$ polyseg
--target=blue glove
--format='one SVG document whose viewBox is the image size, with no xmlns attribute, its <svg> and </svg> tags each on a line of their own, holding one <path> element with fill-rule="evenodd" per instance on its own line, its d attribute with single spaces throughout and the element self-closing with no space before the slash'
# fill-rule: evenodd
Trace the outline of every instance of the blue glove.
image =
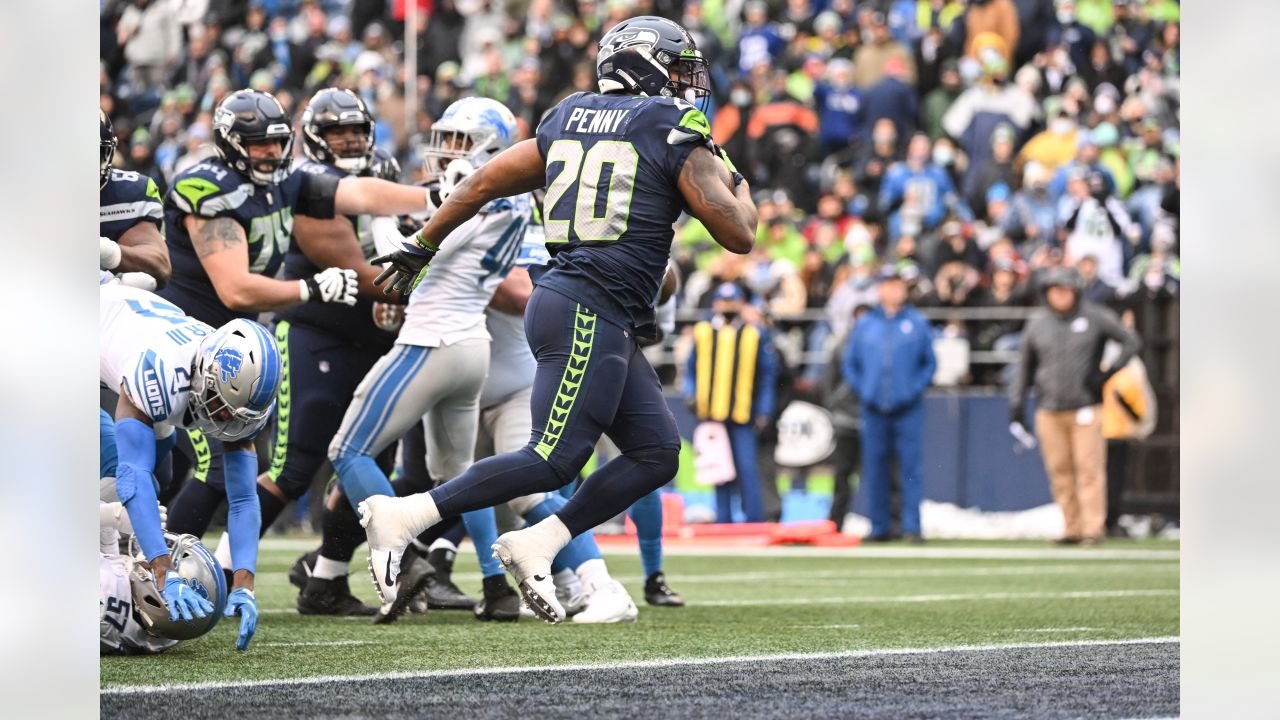
<svg viewBox="0 0 1280 720">
<path fill-rule="evenodd" d="M 401 249 L 370 260 L 371 264 L 377 265 L 385 263 L 390 263 L 374 281 L 374 285 L 380 285 L 389 278 L 390 281 L 382 291 L 386 294 L 391 294 L 398 288 L 406 298 L 417 286 L 425 275 L 426 268 L 439 250 L 422 244 L 420 233 L 403 243 Z"/>
<path fill-rule="evenodd" d="M 168 570 L 165 575 L 164 585 L 161 594 L 169 610 L 171 621 L 177 621 L 180 614 L 183 621 L 191 621 L 196 618 L 203 618 L 214 609 L 212 604 L 202 597 L 173 570 Z"/>
<path fill-rule="evenodd" d="M 232 618 L 237 613 L 241 615 L 240 627 L 236 645 L 238 651 L 246 650 L 255 632 L 258 618 L 258 610 L 253 592 L 246 588 L 236 588 L 229 594 L 224 615 Z"/>
</svg>

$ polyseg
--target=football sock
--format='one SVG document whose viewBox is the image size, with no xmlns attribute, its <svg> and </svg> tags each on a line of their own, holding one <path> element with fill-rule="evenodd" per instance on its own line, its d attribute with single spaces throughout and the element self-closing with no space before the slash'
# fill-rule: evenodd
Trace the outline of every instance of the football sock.
<svg viewBox="0 0 1280 720">
<path fill-rule="evenodd" d="M 343 490 L 352 508 L 358 508 L 359 503 L 374 495 L 382 495 L 394 497 L 395 493 L 391 483 L 372 457 L 361 455 L 342 456 L 332 462 L 334 469 L 338 476 Z"/>
<path fill-rule="evenodd" d="M 312 571 L 312 576 L 324 580 L 330 580 L 345 576 L 349 573 L 349 562 L 331 559 L 322 554 L 317 557 L 315 565 Z"/>
<path fill-rule="evenodd" d="M 491 547 L 498 537 L 495 516 L 492 507 L 464 513 L 462 517 L 467 533 L 472 539 L 480 568 L 483 576 L 501 575 L 503 571 L 500 564 L 494 556 Z"/>
<path fill-rule="evenodd" d="M 573 537 L 565 525 L 558 516 L 553 514 L 546 519 L 517 532 L 523 541 L 529 543 L 539 554 L 553 559 L 570 541 Z"/>
<path fill-rule="evenodd" d="M 658 448 L 645 448 L 631 451 L 618 456 L 590 475 L 579 487 L 563 508 L 556 513 L 571 533 L 576 536 L 599 525 L 623 512 L 637 500 L 665 484 L 679 470 L 675 453 Z"/>
<path fill-rule="evenodd" d="M 578 566 L 575 571 L 585 587 L 589 589 L 593 589 L 602 587 L 611 580 L 607 567 L 603 559 L 597 558 L 585 562 Z"/>
<path fill-rule="evenodd" d="M 572 571 L 586 561 L 602 557 L 591 530 L 572 539 L 555 557 L 552 564 L 553 573 L 563 570 Z M 551 516 L 565 504 L 563 497 L 556 493 L 548 493 L 545 500 L 533 508 L 523 516 L 530 526 Z"/>
<path fill-rule="evenodd" d="M 457 545 L 452 540 L 442 537 L 437 539 L 427 548 L 427 552 L 431 552 L 442 549 L 448 551 L 457 552 Z"/>
<path fill-rule="evenodd" d="M 261 514 L 261 522 L 260 537 L 265 534 L 285 507 L 285 502 L 272 493 L 259 483 L 256 488 Z"/>
<path fill-rule="evenodd" d="M 340 502 L 334 510 L 327 507 L 323 511 L 322 526 L 322 540 L 320 548 L 321 556 L 340 562 L 350 562 L 357 547 L 366 541 L 366 533 L 360 525 L 356 511 L 348 504 Z"/>
<path fill-rule="evenodd" d="M 581 583 L 577 574 L 571 570 L 567 568 L 553 571 L 553 580 L 557 588 L 566 591 L 570 597 L 573 597 L 581 592 Z"/>
<path fill-rule="evenodd" d="M 643 570 L 646 577 L 662 570 L 662 535 L 663 521 L 660 488 L 637 500 L 631 507 L 628 512 L 636 527 Z"/>
</svg>

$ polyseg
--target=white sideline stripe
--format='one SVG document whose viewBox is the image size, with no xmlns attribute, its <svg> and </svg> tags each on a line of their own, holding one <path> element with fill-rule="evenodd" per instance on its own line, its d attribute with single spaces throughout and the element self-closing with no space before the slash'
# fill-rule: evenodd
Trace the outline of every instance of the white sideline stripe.
<svg viewBox="0 0 1280 720">
<path fill-rule="evenodd" d="M 698 607 L 779 606 L 841 604 L 914 603 L 965 601 L 1045 599 L 1077 599 L 1166 596 L 1178 595 L 1179 591 L 1175 589 L 1153 589 L 1149 590 L 1073 591 L 1059 592 L 1009 592 L 915 595 L 861 596 L 821 598 L 808 598 L 741 600 L 688 600 L 689 606 Z"/>
<path fill-rule="evenodd" d="M 1033 633 L 1046 633 L 1069 632 L 1080 632 L 1101 631 L 1103 628 L 1089 627 L 1062 627 L 1058 628 L 1045 628 L 1023 629 L 1016 629 L 1012 632 Z"/>
<path fill-rule="evenodd" d="M 295 642 L 269 642 L 255 643 L 253 647 L 317 647 L 340 646 L 353 646 L 373 644 L 373 641 L 359 640 L 337 640 L 335 641 Z"/>
<path fill-rule="evenodd" d="M 661 668 L 688 666 L 692 667 L 727 664 L 880 657 L 886 656 L 972 652 L 997 652 L 1010 650 L 1163 644 L 1180 644 L 1178 636 L 1163 636 L 1118 640 L 1088 640 L 1080 641 L 949 646 L 937 648 L 898 648 L 807 653 L 784 653 L 778 654 L 666 659 L 536 666 L 520 666 L 377 673 L 362 675 L 337 675 L 267 680 L 215 681 L 153 685 L 135 685 L 113 686 L 100 689 L 100 695 L 124 695 L 238 688 L 325 684 L 326 683 L 478 676 L 512 673 L 576 672 L 598 670 Z"/>
<path fill-rule="evenodd" d="M 1150 560 L 1177 561 L 1180 557 L 1179 550 L 1088 548 L 1043 548 L 957 547 L 885 547 L 859 546 L 847 548 L 796 547 L 792 546 L 753 547 L 678 547 L 666 546 L 663 555 L 676 556 L 720 556 L 776 558 L 780 557 L 853 558 L 1041 560 Z M 309 551 L 316 549 L 320 540 L 316 538 L 265 538 L 260 541 L 260 550 Z M 609 545 L 600 548 L 604 555 L 620 555 L 634 557 L 638 551 L 633 546 L 621 547 Z M 471 548 L 470 543 L 464 543 L 463 549 Z"/>
</svg>

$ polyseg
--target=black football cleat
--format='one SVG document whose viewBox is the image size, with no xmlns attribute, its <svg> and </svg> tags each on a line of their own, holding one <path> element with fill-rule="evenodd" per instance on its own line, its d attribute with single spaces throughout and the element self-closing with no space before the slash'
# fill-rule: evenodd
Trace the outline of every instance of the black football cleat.
<svg viewBox="0 0 1280 720">
<path fill-rule="evenodd" d="M 306 585 L 297 598 L 296 606 L 300 614 L 305 615 L 355 616 L 372 616 L 377 612 L 377 608 L 366 605 L 353 595 L 350 590 L 346 575 L 330 580 L 311 577 L 306 580 Z"/>
<path fill-rule="evenodd" d="M 410 606 L 413 600 L 424 590 L 429 579 L 434 572 L 432 565 L 411 545 L 402 556 L 399 574 L 395 578 L 397 587 L 396 598 L 378 608 L 372 622 L 376 624 L 393 624 Z"/>
<path fill-rule="evenodd" d="M 289 582 L 300 590 L 306 590 L 307 582 L 311 575 L 319 554 L 319 550 L 314 550 L 299 557 L 291 567 L 288 574 Z"/>
<path fill-rule="evenodd" d="M 442 610 L 474 610 L 478 601 L 465 594 L 451 579 L 456 551 L 440 548 L 429 552 L 427 559 L 434 570 L 427 582 L 425 592 L 428 608 Z"/>
<path fill-rule="evenodd" d="M 683 607 L 685 603 L 682 597 L 668 586 L 665 580 L 665 575 L 661 572 L 655 572 L 646 579 L 644 588 L 645 600 L 650 606 Z"/>
<path fill-rule="evenodd" d="M 519 620 L 521 613 L 521 601 L 519 596 L 516 592 L 508 583 L 505 574 L 483 578 L 484 591 L 482 600 L 475 606 L 473 613 L 477 620 L 484 621 L 513 622 Z"/>
</svg>

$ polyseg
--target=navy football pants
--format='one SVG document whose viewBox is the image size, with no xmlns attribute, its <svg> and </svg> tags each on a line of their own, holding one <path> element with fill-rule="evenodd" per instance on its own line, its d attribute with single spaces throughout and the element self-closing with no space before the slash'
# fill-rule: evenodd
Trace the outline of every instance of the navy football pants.
<svg viewBox="0 0 1280 720">
<path fill-rule="evenodd" d="M 598 437 L 606 433 L 622 453 L 587 478 L 564 507 L 556 513 L 574 537 L 625 511 L 634 502 L 669 481 L 677 472 L 680 443 L 675 421 L 665 401 L 657 375 L 628 331 L 597 316 L 591 309 L 555 291 L 540 286 L 535 288 L 525 313 L 525 329 L 530 347 L 538 363 L 531 398 L 532 433 L 529 444 L 520 450 L 477 462 L 461 475 L 430 492 L 443 518 L 508 501 L 527 494 L 556 490 L 572 481 L 592 454 Z"/>
</svg>

